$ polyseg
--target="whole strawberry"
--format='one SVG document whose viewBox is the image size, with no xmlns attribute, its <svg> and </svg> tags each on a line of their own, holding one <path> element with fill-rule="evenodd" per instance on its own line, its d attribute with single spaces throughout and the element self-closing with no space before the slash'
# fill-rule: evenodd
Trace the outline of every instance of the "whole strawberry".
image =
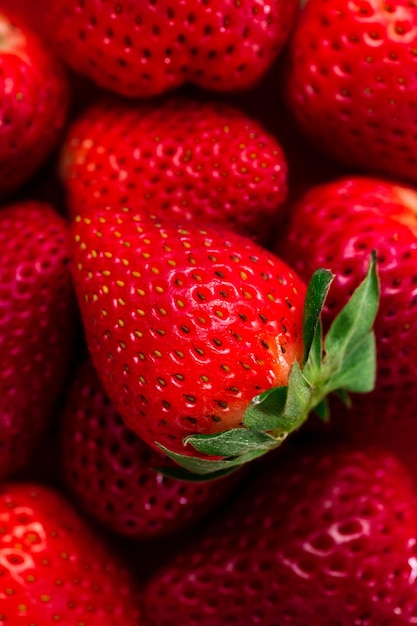
<svg viewBox="0 0 417 626">
<path fill-rule="evenodd" d="M 417 106 L 417 4 L 408 0 L 385 1 L 381 0 L 308 0 L 298 24 L 290 48 L 290 66 L 288 70 L 287 91 L 289 105 L 304 131 L 319 145 L 350 165 L 412 181 L 417 177 L 417 143 L 415 110 Z"/>
<path fill-rule="evenodd" d="M 70 391 L 60 430 L 62 461 L 64 479 L 80 506 L 98 521 L 116 533 L 136 539 L 147 539 L 171 534 L 195 524 L 220 503 L 237 483 L 238 474 L 206 483 L 183 482 L 163 475 L 155 469 L 159 467 L 173 467 L 173 462 L 149 447 L 125 426 L 108 399 L 90 362 L 86 362 L 78 370 Z"/>
<path fill-rule="evenodd" d="M 298 9 L 297 0 L 239 0 L 212 0 L 208 2 L 193 0 L 146 2 L 139 0 L 122 0 L 115 5 L 95 0 L 85 0 L 82 5 L 74 0 L 50 0 L 48 15 L 50 32 L 57 49 L 68 64 L 94 80 L 100 86 L 128 97 L 146 97 L 161 93 L 190 81 L 202 87 L 218 91 L 228 91 L 250 87 L 259 80 L 281 50 L 293 25 Z"/>
<path fill-rule="evenodd" d="M 70 255 L 70 234 L 64 221 L 49 204 L 28 201 L 17 204 L 9 205 L 0 209 L 0 464 L 0 478 L 23 468 L 46 428 L 54 412 L 68 372 L 75 332 L 75 302 L 69 265 Z"/>
<path fill-rule="evenodd" d="M 331 278 L 326 271 L 318 272 L 306 298 L 304 285 L 285 263 L 247 238 L 212 227 L 204 229 L 192 224 L 186 227 L 126 207 L 124 211 L 105 210 L 75 219 L 74 276 L 88 344 L 95 365 L 108 395 L 127 425 L 150 445 L 162 449 L 193 472 L 210 473 L 231 469 L 274 448 L 303 422 L 311 408 L 325 406 L 324 399 L 327 394 L 342 387 L 348 390 L 366 391 L 374 385 L 372 322 L 376 310 L 378 289 L 374 265 L 370 268 L 366 282 L 356 294 L 342 321 L 343 330 L 336 324 L 326 343 L 327 357 L 323 360 L 319 315 Z M 350 375 L 352 354 L 365 359 L 359 378 Z M 357 310 L 362 310 L 369 295 L 369 301 L 356 329 Z"/>
<path fill-rule="evenodd" d="M 37 36 L 25 27 L 21 27 L 0 12 L 0 90 L 1 94 L 0 115 L 0 198 L 14 191 L 31 176 L 44 161 L 57 142 L 65 120 L 68 106 L 68 89 L 66 79 L 60 64 Z"/>
<path fill-rule="evenodd" d="M 166 212 L 180 221 L 192 221 L 221 223 L 237 231 L 262 239 L 271 234 L 270 222 L 275 220 L 287 193 L 287 168 L 284 154 L 277 141 L 256 122 L 239 110 L 222 103 L 173 99 L 157 104 L 131 105 L 118 101 L 106 100 L 96 103 L 84 112 L 71 128 L 63 147 L 61 161 L 61 174 L 67 190 L 71 210 L 75 213 L 87 214 L 96 207 L 109 206 L 119 210 L 124 206 L 145 207 L 152 211 Z"/>
<path fill-rule="evenodd" d="M 224 626 L 234 624 L 241 626 L 260 625 L 329 626 L 376 625 L 403 626 L 415 623 L 417 614 L 416 577 L 417 502 L 407 474 L 395 458 L 375 451 L 312 450 L 308 452 L 292 452 L 286 459 L 267 468 L 247 488 L 246 492 L 192 543 L 154 575 L 143 593 L 144 623 L 148 626 Z"/>
<path fill-rule="evenodd" d="M 104 543 L 103 539 L 81 519 L 61 495 L 43 486 L 28 483 L 6 484 L 0 489 L 0 624 L 22 626 L 33 624 L 47 626 L 59 623 L 68 626 L 104 626 L 139 626 L 138 596 L 130 574 Z"/>
<path fill-rule="evenodd" d="M 327 325 L 346 302 L 346 294 L 352 291 L 359 282 L 370 251 L 374 249 L 378 252 L 381 293 L 380 307 L 375 326 L 377 345 L 377 377 L 375 391 L 365 396 L 352 397 L 354 410 L 330 422 L 338 428 L 354 436 L 360 444 L 376 441 L 395 448 L 397 453 L 410 460 L 415 456 L 409 441 L 417 434 L 417 389 L 415 384 L 417 341 L 417 280 L 416 275 L 417 253 L 417 232 L 416 221 L 417 191 L 405 186 L 373 178 L 352 177 L 341 179 L 312 188 L 292 210 L 292 217 L 287 231 L 279 241 L 276 249 L 301 276 L 308 277 L 313 268 L 323 264 L 336 274 L 324 311 L 324 320 Z"/>
</svg>

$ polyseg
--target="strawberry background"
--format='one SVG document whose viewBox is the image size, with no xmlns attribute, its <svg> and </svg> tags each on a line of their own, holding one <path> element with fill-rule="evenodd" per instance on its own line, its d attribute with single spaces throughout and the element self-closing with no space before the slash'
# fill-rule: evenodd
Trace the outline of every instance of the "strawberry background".
<svg viewBox="0 0 417 626">
<path fill-rule="evenodd" d="M 60 492 L 78 512 L 76 522 L 52 496 L 46 495 L 47 511 L 33 509 L 30 514 L 53 525 L 50 535 L 59 539 L 58 547 L 48 547 L 53 568 L 43 571 L 40 591 L 31 591 L 28 577 L 39 574 L 31 561 L 31 570 L 20 569 L 22 527 L 32 521 L 6 518 L 8 506 L 32 507 L 32 492 L 15 487 L 22 504 L 10 506 L 16 492 L 4 485 L 4 505 L 0 510 L 0 603 L 0 624 L 54 623 L 121 626 L 125 624 L 207 626 L 259 624 L 266 626 L 400 626 L 417 623 L 417 605 L 415 598 L 417 529 L 415 492 L 417 476 L 414 448 L 415 301 L 416 277 L 413 261 L 417 247 L 413 180 L 400 174 L 381 173 L 373 166 L 351 158 L 349 166 L 342 163 L 343 143 L 334 157 L 316 132 L 306 132 L 293 110 L 300 101 L 284 92 L 295 63 L 289 44 L 254 86 L 237 93 L 209 93 L 197 86 L 183 85 L 174 94 L 189 100 L 225 102 L 252 117 L 280 144 L 288 166 L 288 197 L 273 221 L 266 223 L 265 247 L 283 257 L 307 283 L 316 266 L 331 266 L 339 275 L 324 311 L 326 327 L 365 273 L 368 254 L 377 245 L 382 292 L 381 311 L 377 324 L 380 396 L 355 397 L 350 413 L 339 400 L 332 400 L 332 420 L 327 424 L 315 416 L 279 450 L 251 466 L 211 484 L 192 484 L 164 476 L 149 466 L 172 466 L 165 457 L 148 448 L 123 422 L 90 364 L 81 320 L 73 323 L 69 332 L 75 356 L 58 399 L 56 412 L 25 469 L 13 475 L 13 481 L 39 483 Z M 71 95 L 70 109 L 61 139 L 41 168 L 6 201 L 34 198 L 51 204 L 68 220 L 67 183 L 57 171 L 65 135 L 77 118 L 103 97 L 103 90 L 67 66 Z M 46 40 L 51 38 L 44 11 L 28 0 L 0 0 L 0 10 L 18 16 Z M 327 203 L 319 190 L 314 203 L 306 193 L 343 178 L 366 177 L 363 192 L 336 191 Z M 382 37 L 372 21 L 383 2 L 358 0 L 351 5 L 367 25 L 372 42 Z M 317 7 L 323 30 L 316 39 L 327 42 L 326 10 L 335 21 L 344 14 L 346 2 L 332 8 L 327 1 L 311 0 Z M 72 571 L 60 601 L 55 604 L 49 591 L 68 569 L 54 556 L 71 551 Z M 407 3 L 416 16 L 410 32 L 404 16 L 406 2 L 384 3 L 388 17 L 398 9 L 398 27 L 412 34 L 417 27 L 417 5 Z M 104 606 L 110 582 L 120 566 L 123 570 L 123 600 L 111 599 L 112 609 Z M 323 82 L 325 93 L 329 71 L 323 60 L 310 64 Z M 86 577 L 84 587 L 94 587 L 94 603 L 78 586 L 80 569 Z M 349 123 L 344 118 L 333 125 L 332 135 Z M 88 551 L 91 542 L 91 560 L 84 565 L 79 555 Z M 330 93 L 331 102 L 342 100 L 347 94 Z M 35 545 L 44 545 L 42 532 L 37 530 Z M 99 340 L 89 328 L 90 347 Z M 380 218 L 386 204 L 390 222 Z M 80 536 L 79 546 L 72 537 L 73 527 Z M 89 530 L 78 530 L 78 516 Z M 11 525 L 3 534 L 1 520 Z M 89 573 L 104 570 L 97 580 Z M 355 101 L 361 107 L 367 92 Z M 331 216 L 334 231 L 326 232 Z M 113 291 L 105 306 L 112 307 Z M 348 204 L 345 215 L 341 198 Z"/>
</svg>

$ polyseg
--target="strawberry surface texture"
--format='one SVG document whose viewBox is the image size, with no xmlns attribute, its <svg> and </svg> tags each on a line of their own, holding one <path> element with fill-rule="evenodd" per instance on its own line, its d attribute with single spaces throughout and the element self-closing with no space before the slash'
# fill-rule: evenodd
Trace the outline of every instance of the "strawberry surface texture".
<svg viewBox="0 0 417 626">
<path fill-rule="evenodd" d="M 417 458 L 414 445 L 417 431 L 417 99 L 417 0 L 42 0 L 0 0 L 0 626 L 408 626 L 417 625 Z"/>
<path fill-rule="evenodd" d="M 55 413 L 59 396 L 62 392 L 70 369 L 75 330 L 76 306 L 69 265 L 70 257 L 70 233 L 64 220 L 49 204 L 31 201 L 26 201 L 2 207 L 0 211 L 0 247 L 1 251 L 0 274 L 0 474 L 2 478 L 18 471 L 27 464 L 34 449 L 41 439 Z"/>
<path fill-rule="evenodd" d="M 68 106 L 68 84 L 60 61 L 51 55 L 46 44 L 26 27 L 9 18 L 1 12 L 0 4 L 0 90 L 1 94 L 0 115 L 0 199 L 14 191 L 28 179 L 43 163 L 52 149 L 57 143 L 65 122 Z"/>
<path fill-rule="evenodd" d="M 415 182 L 417 173 L 416 95 L 417 75 L 417 4 L 412 0 L 308 0 L 291 43 L 289 68 L 286 87 L 289 105 L 304 132 L 321 146 L 349 165 Z"/>
<path fill-rule="evenodd" d="M 61 434 L 62 468 L 65 482 L 81 507 L 102 524 L 118 534 L 137 539 L 150 539 L 172 534 L 195 524 L 221 503 L 241 479 L 237 474 L 217 480 L 202 483 L 180 481 L 158 472 L 157 468 L 175 465 L 169 459 L 154 451 L 125 426 L 105 394 L 91 361 L 80 365 L 72 385 L 63 418 Z"/>
<path fill-rule="evenodd" d="M 277 140 L 263 129 L 261 124 L 247 116 L 239 109 L 220 102 L 172 98 L 167 101 L 161 101 L 139 105 L 108 99 L 92 104 L 70 128 L 61 154 L 61 174 L 68 196 L 68 201 L 73 214 L 86 214 L 104 206 L 121 209 L 126 205 L 166 213 L 180 222 L 218 223 L 259 240 L 266 240 L 271 232 L 270 224 L 278 219 L 281 206 L 287 197 L 287 167 L 285 155 Z"/>
<path fill-rule="evenodd" d="M 160 0 L 122 0 L 114 4 L 97 0 L 86 0 L 81 3 L 73 0 L 49 0 L 48 23 L 51 38 L 60 54 L 74 69 L 87 75 L 104 88 L 128 97 L 149 97 L 177 87 L 185 82 L 192 82 L 206 89 L 225 91 L 248 88 L 258 81 L 281 50 L 293 26 L 298 10 L 298 2 L 294 0 Z"/>
<path fill-rule="evenodd" d="M 43 486 L 29 483 L 13 484 L 4 483 L 0 491 L 0 573 L 0 624 L 5 624 L 46 626 L 60 623 L 70 626 L 111 624 L 115 626 L 139 626 L 140 622 L 135 585 L 126 568 L 105 544 L 104 540 L 88 527 L 62 496 Z"/>
<path fill-rule="evenodd" d="M 291 625 L 302 626 L 402 625 L 417 623 L 416 584 L 416 500 L 403 468 L 390 456 L 372 451 L 317 451 L 298 455 L 295 467 L 293 456 L 267 467 L 221 517 L 203 531 L 199 537 L 154 576 L 143 592 L 144 622 L 147 626 L 219 626 L 260 624 L 271 626 Z"/>
</svg>

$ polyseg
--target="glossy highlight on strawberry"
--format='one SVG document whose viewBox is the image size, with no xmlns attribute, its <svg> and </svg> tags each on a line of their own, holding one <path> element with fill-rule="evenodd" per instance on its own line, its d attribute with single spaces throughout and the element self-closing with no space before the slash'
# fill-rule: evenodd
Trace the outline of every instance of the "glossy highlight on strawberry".
<svg viewBox="0 0 417 626">
<path fill-rule="evenodd" d="M 85 0 L 81 3 L 71 0 L 51 0 L 48 15 L 50 34 L 57 50 L 71 67 L 88 76 L 102 87 L 128 97 L 149 97 L 177 87 L 186 82 L 192 82 L 206 89 L 225 91 L 247 88 L 256 83 L 276 58 L 288 37 L 297 15 L 298 4 L 296 0 L 160 0 L 119 0 L 115 5 L 97 0 Z"/>
</svg>

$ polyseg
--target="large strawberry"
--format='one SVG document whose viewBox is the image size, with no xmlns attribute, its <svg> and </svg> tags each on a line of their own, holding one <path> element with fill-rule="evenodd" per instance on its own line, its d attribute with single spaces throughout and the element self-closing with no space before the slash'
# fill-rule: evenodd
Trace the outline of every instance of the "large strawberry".
<svg viewBox="0 0 417 626">
<path fill-rule="evenodd" d="M 69 197 L 70 208 L 76 213 L 86 213 L 97 207 L 109 205 L 116 209 L 126 205 L 144 207 L 152 211 L 168 212 L 181 221 L 217 222 L 244 233 L 262 238 L 270 234 L 270 221 L 275 220 L 280 206 L 287 196 L 287 168 L 284 155 L 277 141 L 256 122 L 239 110 L 221 103 L 200 102 L 196 100 L 173 99 L 168 101 L 137 106 L 118 101 L 104 100 L 87 109 L 72 126 L 63 148 L 61 172 Z"/>
<path fill-rule="evenodd" d="M 251 626 L 353 626 L 404 626 L 417 623 L 417 580 L 417 500 L 411 488 L 409 477 L 396 459 L 386 454 L 373 451 L 312 450 L 298 454 L 293 451 L 285 460 L 268 467 L 247 489 L 246 493 L 197 539 L 154 575 L 144 592 L 144 625 L 149 626 Z"/>
<path fill-rule="evenodd" d="M 191 81 L 205 88 L 222 91 L 247 88 L 259 79 L 279 53 L 292 27 L 298 8 L 298 0 L 212 0 L 208 1 L 192 0 L 145 2 L 138 0 L 120 0 L 116 5 L 98 0 L 84 0 L 81 4 L 75 0 L 49 0 L 48 19 L 51 36 L 64 59 L 75 69 L 87 75 L 103 87 L 129 97 L 140 97 L 154 95 Z"/>
<path fill-rule="evenodd" d="M 21 469 L 27 462 L 53 414 L 68 371 L 74 338 L 75 302 L 69 265 L 70 257 L 70 235 L 65 222 L 48 204 L 28 201 L 0 208 L 0 453 L 0 478 Z"/>
<path fill-rule="evenodd" d="M 221 502 L 236 484 L 238 474 L 202 484 L 180 481 L 163 475 L 155 469 L 165 466 L 172 466 L 172 461 L 152 449 L 127 428 L 109 401 L 90 362 L 86 362 L 80 367 L 72 385 L 63 417 L 60 433 L 63 472 L 66 483 L 82 508 L 101 523 L 117 533 L 134 538 L 147 538 L 158 537 L 182 530 L 198 522 Z"/>
<path fill-rule="evenodd" d="M 81 519 L 62 496 L 43 486 L 25 483 L 21 484 L 4 484 L 0 491 L 0 624 L 17 626 L 62 624 L 66 626 L 104 626 L 139 626 L 138 595 L 130 575 L 125 567 L 105 544 L 102 538 Z"/>
<path fill-rule="evenodd" d="M 415 455 L 409 440 L 417 435 L 417 390 L 416 383 L 417 323 L 416 313 L 417 299 L 417 230 L 416 221 L 417 191 L 411 188 L 372 178 L 353 177 L 341 179 L 312 188 L 292 209 L 292 218 L 287 232 L 279 241 L 277 248 L 286 260 L 305 278 L 309 276 L 313 268 L 322 264 L 331 269 L 337 276 L 331 288 L 325 311 L 325 319 L 327 324 L 346 302 L 346 294 L 352 291 L 359 282 L 370 251 L 375 248 L 378 252 L 381 287 L 381 304 L 375 327 L 377 341 L 378 365 L 376 389 L 373 393 L 353 399 L 354 410 L 348 415 L 336 420 L 337 427 L 354 435 L 361 443 L 379 441 L 385 445 L 394 446 L 397 452 L 412 459 Z"/>
<path fill-rule="evenodd" d="M 304 130 L 316 143 L 351 165 L 413 181 L 417 179 L 417 136 L 416 132 L 417 84 L 417 5 L 414 1 L 356 0 L 308 0 L 291 42 L 287 87 L 290 107 Z"/>
<path fill-rule="evenodd" d="M 285 263 L 247 238 L 214 228 L 203 229 L 191 224 L 185 228 L 142 211 L 126 209 L 95 211 L 88 217 L 78 217 L 75 222 L 74 275 L 88 343 L 95 364 L 109 397 L 129 427 L 151 445 L 163 448 L 193 471 L 200 473 L 226 470 L 256 457 L 279 444 L 289 432 L 301 424 L 312 406 L 324 410 L 323 399 L 327 393 L 340 387 L 364 392 L 373 386 L 373 341 L 371 327 L 377 304 L 377 281 L 374 269 L 326 340 L 324 361 L 318 316 L 331 279 L 327 271 L 317 272 L 305 304 L 305 286 Z M 224 459 L 198 459 L 198 453 Z"/>
<path fill-rule="evenodd" d="M 32 175 L 43 162 L 57 141 L 65 120 L 68 104 L 68 91 L 66 78 L 59 63 L 39 38 L 25 27 L 21 27 L 0 12 L 0 90 L 1 94 L 0 111 L 0 197 L 15 190 Z"/>
</svg>

